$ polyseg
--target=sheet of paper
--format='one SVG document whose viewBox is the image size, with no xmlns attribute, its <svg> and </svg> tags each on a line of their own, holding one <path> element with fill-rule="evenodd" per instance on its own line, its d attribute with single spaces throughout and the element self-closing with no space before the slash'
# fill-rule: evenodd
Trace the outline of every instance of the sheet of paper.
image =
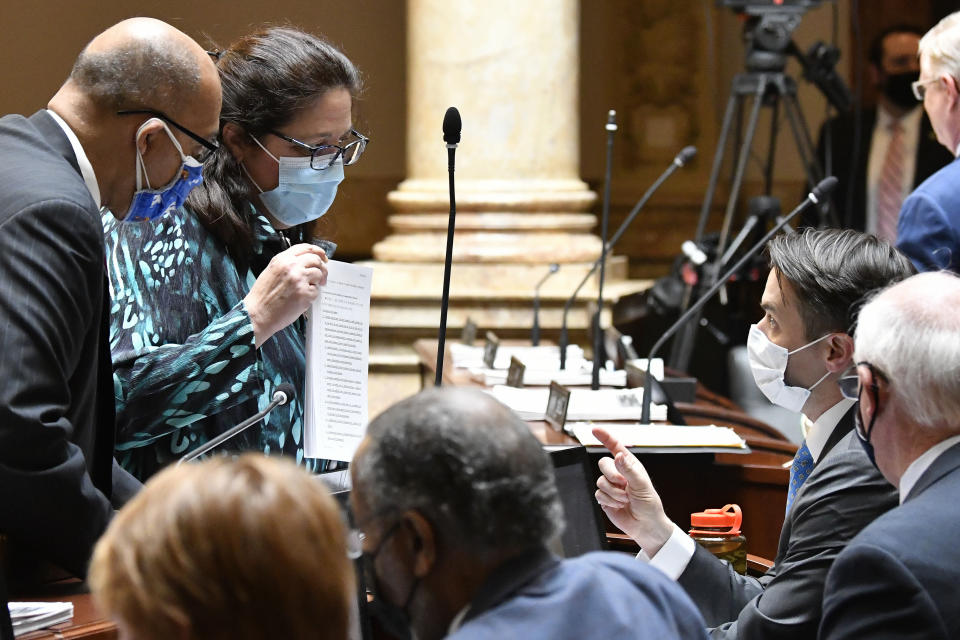
<svg viewBox="0 0 960 640">
<path fill-rule="evenodd" d="M 368 420 L 367 405 L 370 299 L 372 276 L 372 268 L 330 260 L 327 264 L 328 272 L 327 281 L 310 311 L 307 327 L 306 354 L 306 381 L 304 431 L 304 456 L 343 461 L 350 461 L 365 432 Z"/>
<path fill-rule="evenodd" d="M 73 617 L 74 609 L 73 604 L 69 602 L 9 602 L 9 610 L 15 638 L 29 632 L 69 621 Z"/>
<path fill-rule="evenodd" d="M 555 346 L 529 346 L 501 345 L 497 351 L 494 368 L 508 370 L 510 363 L 510 357 L 515 356 L 530 368 L 545 369 L 559 369 L 559 348 Z M 469 346 L 460 343 L 449 343 L 448 346 L 454 368 L 483 368 L 483 345 Z M 583 349 L 577 345 L 568 345 L 566 367 L 580 367 L 584 360 Z"/>
<path fill-rule="evenodd" d="M 589 386 L 592 382 L 592 365 L 585 361 L 579 368 L 553 369 L 537 369 L 527 368 L 524 377 L 524 386 L 549 386 L 551 381 L 555 381 L 564 386 Z M 499 369 L 469 368 L 471 378 L 487 386 L 505 384 L 507 379 L 507 371 Z M 626 371 L 622 370 L 612 371 L 601 368 L 599 383 L 604 386 L 617 387 L 626 387 L 627 380 Z"/>
<path fill-rule="evenodd" d="M 639 420 L 642 410 L 642 388 L 630 389 L 605 389 L 595 390 L 573 388 L 571 392 L 567 415 L 567 421 L 586 420 Z M 516 388 L 497 385 L 489 391 L 495 398 L 509 407 L 526 421 L 544 420 L 549 394 L 549 388 Z M 667 411 L 665 405 L 651 404 L 651 420 L 665 420 Z"/>
<path fill-rule="evenodd" d="M 592 435 L 592 429 L 600 425 L 627 447 L 719 447 L 742 448 L 746 446 L 744 441 L 733 429 L 713 425 L 705 426 L 682 426 L 655 424 L 650 425 L 615 423 L 583 422 L 568 422 L 566 426 L 582 444 L 589 447 L 603 445 Z"/>
</svg>

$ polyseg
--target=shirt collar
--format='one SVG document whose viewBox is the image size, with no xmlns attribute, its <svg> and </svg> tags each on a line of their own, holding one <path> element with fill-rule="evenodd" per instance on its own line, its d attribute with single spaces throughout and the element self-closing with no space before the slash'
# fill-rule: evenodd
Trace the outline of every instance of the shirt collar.
<svg viewBox="0 0 960 640">
<path fill-rule="evenodd" d="M 80 142 L 76 135 L 67 123 L 55 112 L 48 109 L 47 112 L 61 128 L 64 132 L 70 143 L 75 155 L 80 169 L 81 175 L 90 194 L 98 208 L 102 206 L 101 195 L 93 167 L 84 151 Z"/>
<path fill-rule="evenodd" d="M 899 487 L 900 503 L 902 504 L 924 472 L 928 469 L 939 456 L 955 444 L 960 443 L 960 434 L 946 439 L 935 445 L 922 454 L 909 465 L 901 477 Z"/>
<path fill-rule="evenodd" d="M 448 629 L 447 635 L 451 635 L 460 629 L 463 621 L 470 609 L 470 605 L 469 603 L 462 608 L 452 620 Z"/>
<path fill-rule="evenodd" d="M 881 105 L 877 106 L 877 127 L 886 130 L 895 122 L 899 122 L 904 129 L 908 129 L 914 126 L 918 126 L 922 118 L 922 105 L 918 105 L 900 117 L 895 116 Z"/>
<path fill-rule="evenodd" d="M 808 428 L 805 437 L 807 447 L 810 452 L 814 462 L 818 462 L 825 446 L 830 436 L 842 418 L 856 401 L 844 398 L 839 402 L 819 416 L 817 420 L 812 422 L 804 415 L 803 419 Z"/>
</svg>

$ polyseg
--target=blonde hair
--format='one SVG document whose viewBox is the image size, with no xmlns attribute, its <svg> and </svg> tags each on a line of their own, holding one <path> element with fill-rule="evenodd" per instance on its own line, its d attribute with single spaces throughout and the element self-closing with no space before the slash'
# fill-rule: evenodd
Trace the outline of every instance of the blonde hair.
<svg viewBox="0 0 960 640">
<path fill-rule="evenodd" d="M 919 43 L 918 52 L 920 56 L 926 55 L 929 62 L 931 73 L 937 76 L 944 74 L 949 75 L 960 80 L 960 12 L 955 12 L 945 17 L 922 37 Z"/>
<path fill-rule="evenodd" d="M 289 638 L 346 637 L 355 575 L 347 555 L 344 521 L 334 500 L 317 480 L 288 461 L 250 453 L 234 460 L 218 458 L 196 464 L 170 467 L 153 477 L 142 491 L 117 516 L 95 548 L 88 580 L 100 609 L 132 631 L 137 638 Z"/>
</svg>

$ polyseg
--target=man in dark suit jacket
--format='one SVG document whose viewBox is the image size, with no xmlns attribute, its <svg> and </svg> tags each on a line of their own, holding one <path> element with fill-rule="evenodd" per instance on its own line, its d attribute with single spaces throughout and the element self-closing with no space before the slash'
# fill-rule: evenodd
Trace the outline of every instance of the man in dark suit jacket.
<svg viewBox="0 0 960 640">
<path fill-rule="evenodd" d="M 903 177 L 900 202 L 910 191 L 952 160 L 952 156 L 938 143 L 928 118 L 912 93 L 910 83 L 918 78 L 917 44 L 923 32 L 908 25 L 897 25 L 884 30 L 871 43 L 868 68 L 874 85 L 878 91 L 878 106 L 840 115 L 825 123 L 821 130 L 817 149 L 818 157 L 826 172 L 839 178 L 832 197 L 840 227 L 873 232 L 877 230 L 877 202 L 876 191 L 890 137 L 885 128 L 895 121 L 904 123 L 908 135 L 903 142 L 903 152 L 912 156 L 904 159 L 904 172 L 912 165 L 913 170 Z M 806 222 L 815 226 L 816 220 L 808 217 Z M 860 137 L 856 139 L 858 123 Z"/>
<path fill-rule="evenodd" d="M 551 462 L 525 423 L 509 409 L 478 389 L 433 388 L 392 406 L 370 424 L 351 464 L 353 514 L 364 536 L 362 546 L 378 609 L 396 623 L 396 637 L 407 637 L 411 629 L 419 640 L 497 640 L 508 638 L 566 640 L 705 639 L 703 621 L 682 589 L 657 571 L 613 552 L 597 552 L 566 559 L 557 558 L 546 547 L 563 526 L 563 514 Z"/>
<path fill-rule="evenodd" d="M 639 543 L 642 557 L 675 578 L 697 604 L 715 638 L 787 639 L 813 637 L 819 624 L 823 582 L 835 556 L 864 526 L 896 504 L 895 492 L 871 464 L 852 432 L 855 401 L 844 398 L 836 382 L 852 362 L 853 340 L 847 333 L 856 320 L 857 304 L 868 292 L 908 276 L 913 271 L 907 259 L 879 239 L 854 230 L 806 230 L 799 234 L 777 236 L 768 247 L 772 268 L 760 303 L 766 315 L 752 330 L 748 343 L 754 379 L 770 400 L 793 411 L 803 411 L 808 429 L 792 465 L 785 520 L 774 565 L 760 580 L 738 575 L 729 564 L 714 557 L 667 518 L 649 476 L 634 455 L 600 428 L 593 431 L 616 457 L 601 459 L 597 499 L 613 523 Z M 766 517 L 770 514 L 744 514 L 748 517 Z"/>
<path fill-rule="evenodd" d="M 201 47 L 186 35 L 158 20 L 141 18 L 124 21 L 99 35 L 84 49 L 69 78 L 45 108 L 28 118 L 13 114 L 0 119 L 0 335 L 0 531 L 9 541 L 8 559 L 27 572 L 36 560 L 49 562 L 83 577 L 92 547 L 117 508 L 140 486 L 114 462 L 114 399 L 108 335 L 108 296 L 99 208 L 103 205 L 122 217 L 133 201 L 138 172 L 157 187 L 177 182 L 183 160 L 173 141 L 181 145 L 184 153 L 194 153 L 198 143 L 175 126 L 171 135 L 165 122 L 174 119 L 207 137 L 216 135 L 221 91 L 216 69 Z M 162 114 L 122 114 L 123 109 L 154 109 Z"/>
<path fill-rule="evenodd" d="M 955 160 L 922 183 L 904 202 L 900 215 L 898 230 L 898 248 L 908 256 L 919 270 L 945 269 L 960 272 L 960 168 L 960 163 Z M 916 87 L 918 97 L 922 98 L 925 111 L 929 117 L 938 140 L 955 157 L 960 150 L 960 67 L 954 54 L 960 40 L 960 11 L 945 18 L 924 36 L 920 44 L 920 77 Z"/>
<path fill-rule="evenodd" d="M 960 394 L 960 376 L 956 375 L 960 354 L 960 278 L 947 272 L 920 274 L 884 291 L 864 307 L 856 334 L 856 373 L 849 376 L 846 394 L 860 396 L 857 432 L 882 474 L 899 489 L 901 505 L 877 519 L 860 533 L 837 558 L 826 581 L 820 638 L 905 638 L 944 639 L 960 637 L 960 611 L 956 595 L 960 577 L 960 548 L 957 544 L 957 526 L 960 520 Z"/>
</svg>

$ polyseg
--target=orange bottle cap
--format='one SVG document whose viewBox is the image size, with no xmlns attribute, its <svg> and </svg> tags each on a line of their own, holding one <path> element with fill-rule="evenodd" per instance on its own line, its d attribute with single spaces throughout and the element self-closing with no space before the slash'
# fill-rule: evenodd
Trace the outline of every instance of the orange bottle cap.
<svg viewBox="0 0 960 640">
<path fill-rule="evenodd" d="M 740 507 L 735 504 L 729 504 L 720 509 L 706 509 L 705 511 L 691 514 L 691 534 L 698 533 L 713 535 L 739 535 L 742 521 L 742 513 Z M 710 531 L 700 531 L 700 527 L 714 529 Z M 726 531 L 718 531 L 718 529 L 729 529 Z"/>
</svg>

